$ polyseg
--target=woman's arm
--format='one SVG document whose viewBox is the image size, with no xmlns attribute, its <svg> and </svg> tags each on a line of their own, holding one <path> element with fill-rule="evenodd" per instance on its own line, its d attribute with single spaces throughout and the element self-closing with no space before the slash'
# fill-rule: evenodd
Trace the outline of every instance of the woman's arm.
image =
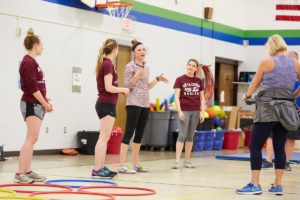
<svg viewBox="0 0 300 200">
<path fill-rule="evenodd" d="M 178 112 L 179 118 L 181 121 L 184 121 L 184 115 L 182 111 L 180 106 L 180 102 L 179 97 L 180 99 L 180 93 L 181 89 L 179 88 L 175 88 L 175 102 L 176 108 Z"/>
<path fill-rule="evenodd" d="M 154 78 L 156 79 L 154 79 L 148 84 L 148 88 L 149 90 L 153 88 L 159 81 L 161 81 L 165 83 L 168 83 L 169 82 L 168 79 L 163 76 L 163 73 L 158 76 Z"/>
<path fill-rule="evenodd" d="M 158 77 L 157 77 L 151 81 L 148 85 L 148 89 L 150 90 L 151 89 L 159 82 Z"/>
<path fill-rule="evenodd" d="M 294 60 L 295 66 L 298 73 L 297 76 L 297 77 L 300 82 L 300 65 L 299 60 L 298 62 L 295 58 Z M 295 98 L 299 97 L 300 95 L 300 87 L 298 87 L 296 91 L 294 93 Z"/>
<path fill-rule="evenodd" d="M 26 62 L 25 64 L 24 62 L 24 67 L 23 76 L 26 83 L 27 87 L 29 91 L 38 101 L 41 105 L 45 108 L 46 112 L 50 112 L 54 110 L 53 109 L 52 107 L 42 95 L 40 91 L 39 91 L 37 74 L 37 70 L 35 66 L 31 63 L 30 62 Z"/>
<path fill-rule="evenodd" d="M 251 96 L 256 90 L 260 85 L 263 78 L 264 73 L 269 71 L 272 70 L 272 69 L 274 65 L 274 61 L 270 58 L 265 58 L 267 59 L 262 60 L 259 65 L 258 69 L 248 89 L 247 93 L 243 96 L 243 100 L 245 101 L 246 99 L 251 97 Z"/>
<path fill-rule="evenodd" d="M 43 106 L 45 108 L 46 112 L 50 112 L 53 111 L 53 107 L 46 101 L 39 90 L 35 92 L 34 91 L 33 95 Z"/>
<path fill-rule="evenodd" d="M 205 108 L 205 102 L 204 91 L 201 91 L 200 94 L 200 101 L 201 105 L 200 103 L 201 107 L 201 110 L 200 123 L 204 122 L 205 116 L 204 118 Z"/>
<path fill-rule="evenodd" d="M 127 88 L 123 88 L 117 87 L 112 85 L 113 77 L 114 76 L 110 73 L 104 76 L 105 88 L 106 91 L 112 93 L 121 93 L 128 94 L 128 90 L 129 91 Z"/>
</svg>

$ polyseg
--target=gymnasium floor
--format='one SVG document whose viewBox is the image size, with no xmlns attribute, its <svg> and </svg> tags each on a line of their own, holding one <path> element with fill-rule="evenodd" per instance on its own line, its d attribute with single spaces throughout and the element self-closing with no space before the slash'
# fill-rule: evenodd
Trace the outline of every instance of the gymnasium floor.
<svg viewBox="0 0 300 200">
<path fill-rule="evenodd" d="M 144 166 L 151 170 L 149 173 L 139 173 L 135 175 L 130 175 L 118 174 L 112 181 L 116 182 L 120 186 L 130 186 L 151 188 L 156 190 L 157 194 L 153 196 L 137 197 L 116 197 L 116 199 L 153 200 L 179 200 L 183 199 L 200 200 L 229 200 L 233 199 L 244 200 L 274 200 L 278 199 L 295 200 L 300 200 L 300 165 L 295 164 L 291 165 L 293 170 L 285 173 L 283 185 L 284 185 L 284 196 L 274 196 L 266 193 L 274 179 L 274 170 L 263 170 L 261 176 L 261 183 L 264 193 L 261 195 L 235 195 L 235 188 L 243 186 L 249 182 L 250 178 L 249 161 L 216 160 L 214 155 L 248 152 L 247 150 L 241 149 L 237 151 L 219 151 L 193 152 L 191 161 L 196 165 L 196 169 L 189 169 L 183 168 L 176 170 L 170 168 L 174 160 L 175 152 L 165 151 L 141 151 L 140 161 L 143 161 Z M 48 180 L 53 179 L 90 179 L 90 175 L 93 165 L 94 156 L 86 155 L 71 156 L 55 155 L 50 155 L 46 156 L 34 156 L 33 161 L 33 168 L 39 173 L 47 176 Z M 17 156 L 13 159 L 4 162 L 0 162 L 0 184 L 7 184 L 12 183 L 13 175 L 17 168 Z M 107 160 L 108 165 L 111 169 L 116 170 L 118 166 L 118 155 L 108 155 Z M 67 199 L 77 199 L 72 196 Z M 82 197 L 78 199 L 90 199 Z M 25 194 L 17 194 L 25 196 Z"/>
</svg>

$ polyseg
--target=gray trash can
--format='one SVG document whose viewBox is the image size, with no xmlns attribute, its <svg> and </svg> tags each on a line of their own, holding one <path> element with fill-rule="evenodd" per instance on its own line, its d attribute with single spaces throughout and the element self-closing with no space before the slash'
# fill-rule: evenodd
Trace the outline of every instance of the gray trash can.
<svg viewBox="0 0 300 200">
<path fill-rule="evenodd" d="M 0 145 L 0 161 L 5 161 L 6 159 L 4 157 L 4 145 Z"/>
<path fill-rule="evenodd" d="M 146 145 L 148 145 L 152 147 L 166 147 L 168 144 L 168 130 L 169 126 L 170 112 L 161 112 L 153 111 L 155 112 L 150 112 L 149 126 L 151 126 L 150 131 L 151 131 L 147 138 L 146 139 Z"/>
<path fill-rule="evenodd" d="M 142 144 L 141 145 L 145 147 L 147 146 L 149 142 L 148 142 L 151 135 L 152 127 L 150 117 L 151 114 L 149 114 L 149 116 L 144 132 L 142 140 Z"/>
<path fill-rule="evenodd" d="M 173 138 L 174 132 L 177 132 L 178 130 L 178 122 L 179 118 L 178 113 L 177 111 L 171 111 L 170 114 L 169 124 L 168 131 L 168 147 L 171 147 L 169 148 L 175 149 L 174 139 Z"/>
</svg>

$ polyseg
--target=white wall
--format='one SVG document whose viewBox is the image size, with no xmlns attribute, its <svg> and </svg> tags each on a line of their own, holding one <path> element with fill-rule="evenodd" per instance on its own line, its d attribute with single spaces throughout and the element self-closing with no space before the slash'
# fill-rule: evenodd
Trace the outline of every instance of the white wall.
<svg viewBox="0 0 300 200">
<path fill-rule="evenodd" d="M 243 47 L 190 34 L 137 22 L 134 33 L 124 33 L 120 32 L 118 20 L 101 14 L 59 5 L 38 0 L 2 0 L 0 6 L 1 42 L 0 53 L 2 60 L 0 70 L 0 107 L 1 111 L 0 116 L 0 144 L 5 144 L 5 151 L 14 151 L 20 149 L 26 134 L 26 128 L 19 109 L 19 103 L 22 93 L 18 88 L 18 63 L 26 53 L 23 46 L 23 40 L 29 27 L 34 28 L 36 34 L 40 35 L 44 43 L 45 51 L 37 60 L 46 75 L 47 90 L 48 96 L 52 98 L 54 106 L 54 112 L 46 116 L 42 126 L 39 141 L 34 149 L 56 149 L 76 147 L 76 132 L 80 130 L 99 130 L 99 121 L 94 109 L 97 93 L 94 71 L 98 50 L 105 39 L 112 37 L 116 39 L 129 42 L 133 38 L 137 38 L 143 41 L 149 51 L 147 58 L 148 63 L 151 69 L 150 74 L 152 78 L 163 72 L 170 81 L 168 85 L 161 83 L 150 92 L 152 102 L 157 96 L 162 100 L 169 97 L 173 91 L 172 87 L 176 78 L 184 73 L 187 60 L 191 58 L 201 58 L 203 64 L 214 64 L 214 56 L 227 57 L 240 60 L 244 59 Z M 73 66 L 82 68 L 82 94 L 71 93 L 72 71 Z M 20 36 L 16 36 L 17 23 L 23 32 Z M 195 10 L 190 8 L 190 15 L 195 14 L 199 7 Z M 67 133 L 64 135 L 64 127 L 67 127 Z M 15 15 L 21 16 L 19 22 Z M 182 5 L 181 10 L 185 10 L 186 6 Z M 50 132 L 45 132 L 47 126 Z"/>
<path fill-rule="evenodd" d="M 245 0 L 247 9 L 246 8 L 247 16 L 247 22 L 246 22 L 248 31 L 249 30 L 271 30 L 290 29 L 299 29 L 299 22 L 291 22 L 275 21 L 275 13 L 276 15 L 275 8 L 275 0 L 252 0 L 250 1 L 246 1 Z"/>
</svg>

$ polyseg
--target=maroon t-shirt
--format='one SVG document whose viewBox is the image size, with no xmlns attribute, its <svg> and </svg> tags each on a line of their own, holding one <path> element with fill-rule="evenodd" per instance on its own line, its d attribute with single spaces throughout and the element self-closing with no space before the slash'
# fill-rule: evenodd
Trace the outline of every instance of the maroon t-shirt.
<svg viewBox="0 0 300 200">
<path fill-rule="evenodd" d="M 182 111 L 193 111 L 200 110 L 200 92 L 204 89 L 203 84 L 201 79 L 197 77 L 189 77 L 186 75 L 182 75 L 176 79 L 173 89 L 179 88 L 180 90 L 180 99 L 179 97 L 180 102 L 180 106 Z"/>
<path fill-rule="evenodd" d="M 118 87 L 118 76 L 114 68 L 114 66 L 110 59 L 104 57 L 102 65 L 99 69 L 98 74 L 97 81 L 98 97 L 97 102 L 100 102 L 113 104 L 117 104 L 118 96 L 118 94 L 116 93 L 111 93 L 106 91 L 105 89 L 104 76 L 111 73 L 113 76 L 112 85 Z"/>
<path fill-rule="evenodd" d="M 28 55 L 25 55 L 21 63 L 19 71 L 20 75 L 20 79 L 21 89 L 23 93 L 21 100 L 27 102 L 29 102 L 35 104 L 40 104 L 40 103 L 33 95 L 34 92 L 40 91 L 45 100 L 47 101 L 46 96 L 46 88 L 43 71 L 42 70 L 39 66 L 35 59 Z"/>
</svg>

